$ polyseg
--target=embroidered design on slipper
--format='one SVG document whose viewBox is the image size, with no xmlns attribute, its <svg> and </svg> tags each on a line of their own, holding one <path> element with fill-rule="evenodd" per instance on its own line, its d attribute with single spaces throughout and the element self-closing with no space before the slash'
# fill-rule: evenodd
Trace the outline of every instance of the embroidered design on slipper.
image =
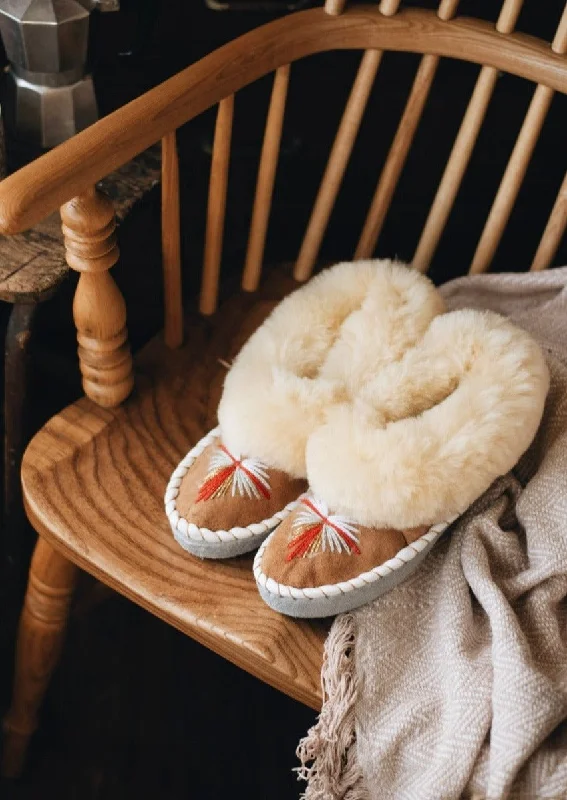
<svg viewBox="0 0 567 800">
<path fill-rule="evenodd" d="M 306 509 L 300 511 L 293 522 L 292 529 L 298 531 L 292 537 L 288 544 L 288 552 L 285 561 L 313 556 L 320 552 L 333 552 L 360 555 L 358 529 L 353 521 L 342 515 L 330 515 L 327 505 L 322 501 L 311 498 L 302 498 L 301 503 Z"/>
<path fill-rule="evenodd" d="M 253 458 L 241 458 L 230 453 L 222 443 L 212 454 L 207 475 L 200 487 L 196 498 L 196 502 L 222 497 L 230 490 L 232 496 L 245 496 L 251 499 L 270 498 L 270 488 L 267 470 L 267 466 L 257 459 Z"/>
</svg>

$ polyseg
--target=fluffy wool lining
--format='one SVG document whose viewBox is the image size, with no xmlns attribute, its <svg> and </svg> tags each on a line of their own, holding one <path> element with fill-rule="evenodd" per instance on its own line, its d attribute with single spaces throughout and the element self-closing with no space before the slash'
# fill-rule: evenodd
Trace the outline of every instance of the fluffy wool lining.
<svg viewBox="0 0 567 800">
<path fill-rule="evenodd" d="M 282 301 L 242 348 L 226 378 L 218 413 L 223 440 L 231 452 L 256 456 L 270 466 L 283 470 L 295 477 L 306 477 L 305 448 L 308 437 L 323 423 L 330 408 L 357 395 L 370 375 L 403 355 L 405 350 L 421 337 L 433 318 L 443 311 L 443 300 L 428 279 L 405 265 L 387 260 L 368 260 L 351 263 L 342 263 L 324 271 Z"/>
<path fill-rule="evenodd" d="M 406 528 L 439 522 L 464 511 L 499 476 L 511 470 L 534 437 L 540 422 L 550 379 L 543 355 L 533 338 L 497 314 L 466 309 L 435 317 L 421 340 L 398 361 L 385 366 L 371 378 L 354 403 L 338 405 L 329 410 L 327 421 L 311 436 L 307 444 L 307 474 L 311 488 L 337 512 L 346 514 L 365 526 Z"/>
</svg>

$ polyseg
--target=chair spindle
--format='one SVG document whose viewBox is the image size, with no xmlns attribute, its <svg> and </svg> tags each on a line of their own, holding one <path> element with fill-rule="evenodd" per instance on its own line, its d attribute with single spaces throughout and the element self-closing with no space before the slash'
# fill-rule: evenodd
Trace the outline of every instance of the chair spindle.
<svg viewBox="0 0 567 800">
<path fill-rule="evenodd" d="M 533 271 L 538 271 L 547 268 L 551 263 L 558 249 L 567 225 L 567 173 L 564 178 L 537 250 L 530 268 Z"/>
<path fill-rule="evenodd" d="M 73 303 L 73 313 L 77 332 L 79 360 L 85 394 L 101 407 L 113 407 L 119 405 L 130 393 L 134 384 L 131 353 L 127 339 L 126 310 L 124 299 L 109 271 L 120 257 L 116 241 L 114 208 L 110 199 L 94 187 L 61 207 L 62 229 L 64 234 L 67 264 L 73 269 L 81 273 Z"/>
<path fill-rule="evenodd" d="M 329 220 L 354 144 L 374 81 L 381 61 L 382 51 L 376 50 L 366 50 L 363 56 L 335 138 L 296 263 L 294 277 L 301 282 L 307 280 L 311 275 Z M 381 12 L 389 17 L 397 11 L 400 0 L 382 0 L 379 7 Z"/>
<path fill-rule="evenodd" d="M 217 308 L 219 279 L 225 218 L 227 189 L 234 104 L 234 95 L 230 95 L 219 102 L 214 138 L 209 189 L 203 270 L 200 304 L 200 312 L 206 315 L 213 314 Z"/>
<path fill-rule="evenodd" d="M 336 16 L 341 14 L 344 9 L 347 0 L 326 0 L 325 5 L 325 12 L 330 15 Z"/>
<path fill-rule="evenodd" d="M 438 245 L 461 184 L 486 114 L 497 81 L 498 70 L 485 65 L 481 70 L 460 127 L 429 213 L 413 259 L 413 266 L 423 272 L 427 271 Z M 515 25 L 523 4 L 523 0 L 505 0 L 496 25 L 497 30 L 505 35 L 511 33 Z"/>
<path fill-rule="evenodd" d="M 492 260 L 499 244 L 510 216 L 554 95 L 554 90 L 548 86 L 538 85 L 533 96 L 494 201 L 471 264 L 470 273 L 474 274 L 486 271 Z M 567 7 L 566 5 L 551 47 L 556 53 L 563 54 L 567 53 Z"/>
<path fill-rule="evenodd" d="M 405 109 L 390 149 L 363 228 L 355 253 L 355 259 L 370 258 L 373 253 L 402 171 L 425 106 L 434 78 L 440 60 L 438 56 L 429 54 L 422 57 Z M 438 9 L 438 15 L 443 21 L 452 18 L 456 12 L 459 0 L 443 0 Z"/>
<path fill-rule="evenodd" d="M 181 347 L 183 340 L 183 316 L 181 266 L 179 167 L 176 135 L 175 131 L 166 135 L 162 140 L 162 197 L 161 220 L 163 277 L 164 281 L 164 339 L 168 347 L 174 348 Z"/>
<path fill-rule="evenodd" d="M 278 161 L 289 79 L 290 65 L 279 67 L 275 74 L 260 161 L 245 264 L 242 286 L 245 291 L 255 291 L 258 287 L 261 273 L 263 256 L 272 200 L 274 184 Z"/>
<path fill-rule="evenodd" d="M 551 48 L 554 52 L 564 56 L 567 49 L 567 8 L 566 6 L 561 18 L 552 43 Z"/>
<path fill-rule="evenodd" d="M 557 196 L 556 200 L 532 263 L 530 269 L 535 271 L 547 268 L 551 263 L 559 246 L 567 225 L 567 174 L 566 174 Z M 563 13 L 552 47 L 555 52 L 561 52 L 561 46 L 565 39 L 567 26 L 567 15 Z"/>
<path fill-rule="evenodd" d="M 393 16 L 397 11 L 399 7 L 401 0 L 381 0 L 379 7 L 381 13 L 386 16 Z"/>
</svg>

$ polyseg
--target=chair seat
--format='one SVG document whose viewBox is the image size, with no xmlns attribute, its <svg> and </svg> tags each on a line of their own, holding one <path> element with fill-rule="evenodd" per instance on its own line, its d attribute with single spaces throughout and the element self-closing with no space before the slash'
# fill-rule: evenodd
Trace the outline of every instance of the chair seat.
<svg viewBox="0 0 567 800">
<path fill-rule="evenodd" d="M 66 261 L 59 213 L 55 213 L 29 231 L 10 237 L 0 237 L 0 300 L 12 303 L 26 303 L 42 301 L 51 296 L 70 271 Z M 159 145 L 149 149 L 102 180 L 98 185 L 113 200 L 118 223 L 124 220 L 138 201 L 159 181 L 161 169 L 160 150 Z"/>
<path fill-rule="evenodd" d="M 255 294 L 238 293 L 222 304 L 214 318 L 191 317 L 186 321 L 186 346 L 176 351 L 169 350 L 158 335 L 136 357 L 136 391 L 120 408 L 106 411 L 85 397 L 52 418 L 30 443 L 24 458 L 22 473 L 27 515 L 40 534 L 77 565 L 175 627 L 281 691 L 314 708 L 321 707 L 320 672 L 328 622 L 296 622 L 271 611 L 260 598 L 252 575 L 252 555 L 219 562 L 198 560 L 181 549 L 172 536 L 163 507 L 164 489 L 173 469 L 194 443 L 213 427 L 227 365 L 278 300 L 297 285 L 281 271 L 268 278 L 266 288 Z"/>
</svg>

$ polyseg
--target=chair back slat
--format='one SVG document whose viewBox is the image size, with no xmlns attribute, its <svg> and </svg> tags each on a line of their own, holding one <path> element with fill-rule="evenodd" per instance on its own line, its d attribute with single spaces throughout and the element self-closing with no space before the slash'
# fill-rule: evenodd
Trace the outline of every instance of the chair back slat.
<svg viewBox="0 0 567 800">
<path fill-rule="evenodd" d="M 518 18 L 523 6 L 524 0 L 506 0 L 503 4 L 496 24 L 496 28 L 500 33 L 507 34 L 512 33 L 516 25 Z"/>
<path fill-rule="evenodd" d="M 470 273 L 484 272 L 490 265 L 503 234 L 522 183 L 555 92 L 550 87 L 538 85 L 535 91 L 494 201 L 471 264 Z M 567 7 L 566 5 L 551 47 L 558 54 L 565 54 L 567 50 Z"/>
<path fill-rule="evenodd" d="M 561 18 L 552 43 L 551 48 L 554 52 L 562 55 L 566 53 L 567 47 L 567 7 L 561 17 Z"/>
<path fill-rule="evenodd" d="M 553 98 L 553 89 L 539 85 L 536 89 L 524 120 L 480 238 L 469 269 L 470 274 L 478 274 L 487 270 L 496 252 L 520 189 L 531 158 Z"/>
<path fill-rule="evenodd" d="M 310 277 L 329 221 L 356 138 L 368 100 L 382 57 L 382 50 L 366 50 L 363 56 L 332 147 L 295 266 L 294 276 L 296 280 L 304 281 Z M 400 0 L 382 0 L 379 6 L 380 12 L 387 16 L 392 16 L 397 10 Z"/>
<path fill-rule="evenodd" d="M 437 13 L 438 16 L 441 20 L 446 21 L 452 18 L 456 14 L 457 10 L 460 0 L 441 0 Z"/>
<path fill-rule="evenodd" d="M 364 225 L 355 253 L 355 259 L 371 257 L 373 253 L 402 171 L 425 106 L 435 75 L 440 60 L 438 56 L 429 54 L 422 57 L 405 109 L 389 152 Z M 456 12 L 459 0 L 442 0 L 438 10 L 438 16 L 444 20 L 450 19 Z"/>
<path fill-rule="evenodd" d="M 381 0 L 379 7 L 381 13 L 386 16 L 393 16 L 397 11 L 400 5 L 401 0 Z"/>
<path fill-rule="evenodd" d="M 219 102 L 215 128 L 210 177 L 203 265 L 203 273 L 200 300 L 200 312 L 206 315 L 213 314 L 217 308 L 219 277 L 222 252 L 226 205 L 234 104 L 234 95 L 230 95 Z"/>
<path fill-rule="evenodd" d="M 366 50 L 363 56 L 332 147 L 295 266 L 294 276 L 296 280 L 305 281 L 310 277 L 325 233 L 360 126 L 366 106 L 382 57 L 382 50 Z"/>
<path fill-rule="evenodd" d="M 413 267 L 425 272 L 429 267 L 441 237 L 461 184 L 484 120 L 494 90 L 498 75 L 497 70 L 485 65 L 481 70 L 451 152 L 417 247 L 413 260 Z M 512 33 L 523 4 L 523 0 L 505 0 L 496 25 L 498 31 L 505 34 Z"/>
<path fill-rule="evenodd" d="M 558 249 L 567 225 L 567 175 L 566 173 L 537 250 L 530 268 L 533 272 L 547 268 L 551 263 Z"/>
<path fill-rule="evenodd" d="M 258 287 L 261 274 L 263 256 L 272 200 L 274 183 L 278 161 L 289 80 L 290 64 L 279 68 L 275 74 L 260 160 L 243 277 L 242 286 L 245 291 L 255 291 Z"/>
<path fill-rule="evenodd" d="M 346 4 L 346 0 L 326 0 L 324 8 L 326 13 L 332 15 L 340 15 L 344 9 Z"/>
<path fill-rule="evenodd" d="M 355 259 L 370 258 L 374 251 L 396 188 L 427 100 L 439 62 L 439 57 L 434 55 L 424 55 L 421 60 L 405 109 L 390 149 L 366 218 L 355 253 Z"/>
<path fill-rule="evenodd" d="M 173 131 L 162 139 L 161 191 L 162 195 L 161 212 L 162 260 L 164 287 L 164 314 L 165 318 L 164 339 L 168 347 L 177 348 L 183 343 L 183 317 L 182 294 L 180 225 L 179 168 L 176 135 Z"/>
</svg>

